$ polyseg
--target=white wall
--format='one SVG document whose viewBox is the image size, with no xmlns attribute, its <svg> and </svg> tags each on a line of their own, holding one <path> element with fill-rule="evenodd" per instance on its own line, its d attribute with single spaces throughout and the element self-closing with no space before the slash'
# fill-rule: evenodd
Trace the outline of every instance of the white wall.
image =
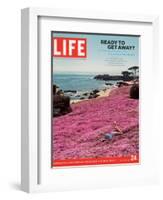
<svg viewBox="0 0 163 200">
<path fill-rule="evenodd" d="M 95 2 L 95 0 L 40 0 L 3 0 L 0 4 L 0 49 L 0 92 L 1 96 L 0 101 L 0 132 L 1 136 L 0 141 L 0 198 L 3 199 L 46 199 L 46 200 L 51 199 L 73 199 L 79 198 L 80 199 L 131 199 L 156 199 L 158 200 L 163 198 L 163 192 L 160 191 L 163 184 L 159 186 L 138 188 L 130 188 L 112 189 L 101 191 L 77 192 L 41 194 L 35 195 L 28 195 L 20 191 L 19 182 L 20 184 L 20 9 L 26 7 L 43 7 L 66 8 L 99 10 L 105 10 L 109 12 L 119 12 L 151 14 L 160 14 L 160 35 L 161 37 L 163 34 L 163 7 L 161 4 L 162 0 L 134 0 L 136 1 L 128 0 L 100 0 Z M 161 113 L 163 110 L 160 104 L 160 113 L 158 113 L 158 122 L 161 124 L 161 118 L 159 121 L 159 118 L 163 116 Z M 162 38 L 160 37 L 160 46 L 162 45 Z M 160 50 L 160 59 L 162 57 L 161 52 L 161 47 Z M 159 132 L 163 134 L 162 128 Z M 163 70 L 160 68 L 160 75 Z M 159 101 L 163 100 L 162 95 Z"/>
</svg>

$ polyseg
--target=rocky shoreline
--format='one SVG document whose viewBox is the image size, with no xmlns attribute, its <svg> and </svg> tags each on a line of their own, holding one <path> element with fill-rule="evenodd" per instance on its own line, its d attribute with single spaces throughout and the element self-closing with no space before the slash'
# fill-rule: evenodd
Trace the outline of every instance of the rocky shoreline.
<svg viewBox="0 0 163 200">
<path fill-rule="evenodd" d="M 112 84 L 110 84 L 103 89 L 93 89 L 92 91 L 80 92 L 76 90 L 63 90 L 58 87 L 60 86 L 54 85 L 53 84 L 53 88 L 55 88 L 55 94 L 53 90 L 53 96 L 58 96 L 58 98 L 63 99 L 63 97 L 66 97 L 70 99 L 70 104 L 73 103 L 81 102 L 82 101 L 91 99 L 98 98 L 105 96 L 108 96 L 109 93 L 112 89 L 113 88 L 117 87 L 118 85 L 116 86 Z"/>
<path fill-rule="evenodd" d="M 82 95 L 81 95 L 80 99 L 71 100 L 71 104 L 78 103 L 82 101 L 85 101 L 93 99 L 100 98 L 105 96 L 109 96 L 110 91 L 114 88 L 104 88 L 106 89 L 98 90 L 96 89 L 91 92 L 85 93 Z M 85 98 L 84 96 L 85 94 Z"/>
<path fill-rule="evenodd" d="M 139 85 L 132 81 L 127 82 L 125 81 L 119 81 L 114 85 L 110 86 L 110 85 L 106 88 L 101 90 L 97 89 L 95 89 L 90 92 L 84 92 L 80 94 L 75 90 L 68 90 L 62 91 L 57 85 L 53 85 L 53 117 L 57 117 L 63 115 L 64 115 L 72 111 L 71 106 L 71 104 L 75 104 L 80 102 L 98 98 L 105 97 L 109 96 L 110 92 L 114 89 L 118 87 L 128 86 L 132 86 L 132 88 L 130 90 L 130 97 L 133 98 L 138 99 L 139 97 Z M 72 93 L 73 95 L 75 94 L 77 98 L 75 99 L 71 99 Z"/>
<path fill-rule="evenodd" d="M 109 81 L 131 81 L 138 78 L 139 77 L 134 77 L 129 75 L 129 73 L 124 73 L 124 75 L 113 75 L 105 74 L 101 74 L 94 76 L 94 79 L 98 80 Z"/>
</svg>

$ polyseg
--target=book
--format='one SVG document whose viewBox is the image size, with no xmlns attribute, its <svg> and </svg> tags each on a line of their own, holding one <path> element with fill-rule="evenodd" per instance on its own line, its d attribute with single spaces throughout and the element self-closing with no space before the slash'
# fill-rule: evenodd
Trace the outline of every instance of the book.
<svg viewBox="0 0 163 200">
<path fill-rule="evenodd" d="M 140 66 L 139 49 L 139 35 L 124 35 L 96 33 L 61 32 L 51 31 L 51 55 L 52 77 L 52 153 L 52 167 L 94 166 L 98 165 L 131 164 L 139 163 L 139 70 Z"/>
</svg>

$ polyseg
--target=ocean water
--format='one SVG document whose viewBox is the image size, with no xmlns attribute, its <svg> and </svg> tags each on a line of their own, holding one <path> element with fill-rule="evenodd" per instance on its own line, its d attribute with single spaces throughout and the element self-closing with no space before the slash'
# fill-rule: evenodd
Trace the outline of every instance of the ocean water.
<svg viewBox="0 0 163 200">
<path fill-rule="evenodd" d="M 84 93 L 88 92 L 88 93 L 95 89 L 97 89 L 99 90 L 111 87 L 112 86 L 105 85 L 106 81 L 98 80 L 94 79 L 94 76 L 96 75 L 88 74 L 63 74 L 55 73 L 57 74 L 53 74 L 53 84 L 56 84 L 60 89 L 64 91 L 67 90 L 74 90 L 78 92 L 74 93 L 70 93 L 72 92 L 67 93 L 71 98 L 72 99 L 79 99 L 82 95 Z M 117 82 L 115 81 L 107 81 L 108 84 L 108 82 L 114 84 Z"/>
</svg>

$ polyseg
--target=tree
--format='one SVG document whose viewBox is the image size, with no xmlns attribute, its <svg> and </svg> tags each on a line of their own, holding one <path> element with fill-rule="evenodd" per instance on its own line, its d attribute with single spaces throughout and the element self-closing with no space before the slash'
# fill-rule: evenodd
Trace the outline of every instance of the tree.
<svg viewBox="0 0 163 200">
<path fill-rule="evenodd" d="M 124 77 L 129 77 L 131 73 L 128 71 L 123 71 L 121 72 Z"/>
<path fill-rule="evenodd" d="M 126 81 L 130 79 L 130 76 L 131 72 L 127 71 L 122 71 L 121 73 L 123 76 L 124 80 L 126 80 Z"/>
<path fill-rule="evenodd" d="M 139 69 L 139 67 L 137 66 L 133 66 L 127 69 L 129 70 L 134 73 L 133 74 L 134 80 L 136 77 L 137 73 Z"/>
</svg>

